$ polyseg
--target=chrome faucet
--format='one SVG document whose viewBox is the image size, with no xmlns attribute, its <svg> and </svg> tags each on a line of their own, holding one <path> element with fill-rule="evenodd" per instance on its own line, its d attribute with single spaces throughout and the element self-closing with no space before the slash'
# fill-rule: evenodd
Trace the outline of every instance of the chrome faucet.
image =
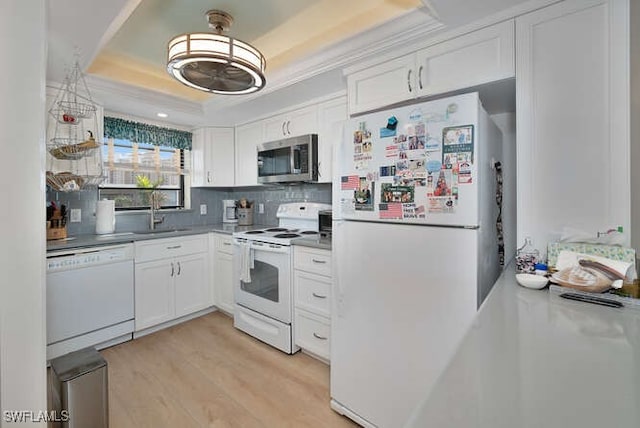
<svg viewBox="0 0 640 428">
<path fill-rule="evenodd" d="M 150 230 L 155 230 L 156 223 L 157 224 L 161 224 L 164 220 L 164 216 L 162 216 L 156 217 L 156 208 L 155 210 L 153 200 L 150 206 Z"/>
</svg>

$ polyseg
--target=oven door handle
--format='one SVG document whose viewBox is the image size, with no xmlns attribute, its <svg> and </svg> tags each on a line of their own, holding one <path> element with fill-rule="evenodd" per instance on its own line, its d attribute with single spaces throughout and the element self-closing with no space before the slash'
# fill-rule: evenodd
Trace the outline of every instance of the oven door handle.
<svg viewBox="0 0 640 428">
<path fill-rule="evenodd" d="M 280 253 L 288 253 L 290 247 L 273 244 L 263 243 L 251 242 L 251 249 L 255 251 L 263 252 Z"/>
</svg>

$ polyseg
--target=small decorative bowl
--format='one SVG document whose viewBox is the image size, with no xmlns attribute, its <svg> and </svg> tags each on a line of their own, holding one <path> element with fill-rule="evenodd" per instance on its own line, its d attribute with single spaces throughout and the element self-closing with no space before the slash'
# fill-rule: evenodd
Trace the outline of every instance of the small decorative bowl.
<svg viewBox="0 0 640 428">
<path fill-rule="evenodd" d="M 544 276 L 532 274 L 523 273 L 521 274 L 516 274 L 516 279 L 519 284 L 524 287 L 532 289 L 541 289 L 545 287 L 548 283 L 548 279 Z"/>
</svg>

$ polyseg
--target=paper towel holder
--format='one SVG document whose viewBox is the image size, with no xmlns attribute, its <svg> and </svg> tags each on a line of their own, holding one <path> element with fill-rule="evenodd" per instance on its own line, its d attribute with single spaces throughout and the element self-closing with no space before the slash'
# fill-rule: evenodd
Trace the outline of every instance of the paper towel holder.
<svg viewBox="0 0 640 428">
<path fill-rule="evenodd" d="M 114 233 L 116 220 L 115 215 L 115 200 L 110 200 L 105 198 L 96 202 L 96 234 L 100 235 Z"/>
</svg>

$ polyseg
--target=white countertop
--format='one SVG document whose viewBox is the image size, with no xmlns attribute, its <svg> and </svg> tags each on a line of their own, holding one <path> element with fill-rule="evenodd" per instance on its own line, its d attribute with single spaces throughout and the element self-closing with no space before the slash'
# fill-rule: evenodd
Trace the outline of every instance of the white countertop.
<svg viewBox="0 0 640 428">
<path fill-rule="evenodd" d="M 521 287 L 515 281 L 512 265 L 501 276 L 481 308 L 472 327 L 467 333 L 450 364 L 431 392 L 425 391 L 425 397 L 415 410 L 407 426 L 415 427 L 460 428 L 468 427 L 481 428 L 569 428 L 640 427 L 640 313 L 636 310 L 612 308 L 562 299 L 546 290 L 532 290 Z"/>
</svg>

